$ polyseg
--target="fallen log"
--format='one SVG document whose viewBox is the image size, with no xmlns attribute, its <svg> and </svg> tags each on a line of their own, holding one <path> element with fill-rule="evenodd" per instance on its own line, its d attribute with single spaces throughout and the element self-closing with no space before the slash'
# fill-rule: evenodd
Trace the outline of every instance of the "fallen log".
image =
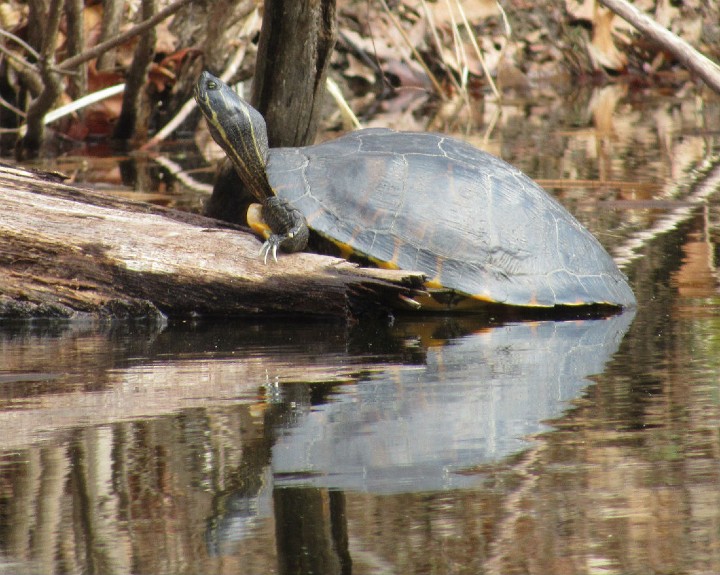
<svg viewBox="0 0 720 575">
<path fill-rule="evenodd" d="M 63 176 L 0 164 L 0 318 L 66 317 L 73 318 L 194 316 L 299 315 L 348 319 L 362 315 L 384 313 L 401 302 L 401 295 L 411 295 L 422 286 L 423 277 L 420 273 L 363 268 L 337 258 L 304 253 L 283 255 L 278 263 L 265 264 L 258 256 L 260 242 L 244 229 L 209 218 L 109 196 L 63 183 Z"/>
</svg>

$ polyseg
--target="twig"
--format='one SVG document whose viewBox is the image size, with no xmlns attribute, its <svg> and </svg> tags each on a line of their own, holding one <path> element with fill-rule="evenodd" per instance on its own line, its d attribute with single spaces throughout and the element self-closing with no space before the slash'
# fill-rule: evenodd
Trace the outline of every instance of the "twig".
<svg viewBox="0 0 720 575">
<path fill-rule="evenodd" d="M 60 118 L 70 114 L 77 110 L 81 109 L 123 92 L 125 88 L 125 84 L 119 84 L 91 93 L 68 104 L 52 111 L 45 115 L 43 123 L 48 124 L 55 121 Z"/>
<path fill-rule="evenodd" d="M 348 104 L 336 82 L 329 77 L 326 78 L 326 88 L 337 104 L 343 117 L 349 120 L 354 129 L 361 129 L 362 125 Z"/>
<path fill-rule="evenodd" d="M 503 7 L 499 1 L 496 1 L 496 5 L 501 15 L 505 28 L 506 35 L 509 39 L 512 34 L 512 31 L 510 23 L 506 13 Z"/>
<path fill-rule="evenodd" d="M 154 157 L 155 162 L 166 169 L 169 173 L 190 190 L 203 193 L 209 196 L 213 190 L 213 186 L 209 184 L 206 184 L 195 179 L 177 163 L 163 156 Z"/>
<path fill-rule="evenodd" d="M 43 82 L 39 72 L 38 67 L 0 43 L 0 53 L 4 54 L 12 61 L 14 61 L 21 66 L 17 70 L 18 74 L 23 78 L 32 97 L 36 97 L 43 91 Z M 39 62 L 40 54 L 31 46 L 26 42 L 14 34 L 0 28 L 0 36 L 4 36 L 17 43 Z M 16 128 L 10 131 L 17 131 Z M 26 117 L 23 112 L 22 117 Z"/>
<path fill-rule="evenodd" d="M 151 138 L 138 149 L 144 151 L 154 147 L 167 138 L 190 114 L 196 107 L 196 103 L 194 99 L 190 97 L 184 104 L 173 118 L 169 121 Z"/>
<path fill-rule="evenodd" d="M 33 72 L 37 73 L 37 68 L 32 64 L 20 56 L 19 56 L 4 46 L 0 45 L 0 52 L 4 54 L 9 58 L 17 62 L 22 66 L 28 69 Z"/>
<path fill-rule="evenodd" d="M 172 15 L 185 5 L 190 3 L 192 0 L 178 0 L 159 12 L 154 16 L 138 24 L 127 31 L 76 56 L 65 60 L 59 65 L 59 69 L 63 71 L 69 70 L 100 55 L 100 54 L 125 42 L 129 39 L 153 27 L 163 20 Z"/>
<path fill-rule="evenodd" d="M 119 84 L 94 92 L 49 112 L 43 117 L 43 124 L 47 125 L 57 120 L 78 110 L 89 106 L 123 92 L 125 88 L 125 84 Z M 9 132 L 18 132 L 21 138 L 27 133 L 27 125 L 24 124 L 18 128 L 3 130 Z M 0 104 L 4 105 L 20 116 L 26 116 L 23 112 L 13 107 L 0 97 Z"/>
<path fill-rule="evenodd" d="M 6 100 L 0 95 L 0 105 L 3 106 L 12 112 L 20 117 L 25 118 L 26 114 L 24 111 L 18 108 Z M 16 129 L 12 129 L 9 131 L 16 131 Z"/>
<path fill-rule="evenodd" d="M 696 50 L 691 45 L 656 22 L 635 7 L 624 0 L 600 0 L 601 3 L 624 19 L 645 35 L 651 38 L 671 53 L 687 68 L 698 75 L 715 93 L 720 93 L 720 67 L 711 60 Z"/>
<path fill-rule="evenodd" d="M 466 51 L 459 32 L 459 28 L 457 24 L 454 11 L 451 4 L 451 0 L 446 0 L 446 4 L 451 23 L 451 29 L 456 61 L 461 68 L 461 78 L 463 86 L 466 87 L 469 74 L 469 65 Z"/>
<path fill-rule="evenodd" d="M 464 93 L 466 90 L 466 86 L 459 83 L 445 61 L 442 52 L 442 44 L 437 31 L 437 28 L 432 17 L 432 14 L 427 4 L 426 0 L 421 0 L 427 22 L 431 32 L 436 49 L 438 53 L 440 62 L 445 69 L 448 76 L 455 87 L 458 93 Z M 456 60 L 458 67 L 462 66 L 456 50 Z M 463 79 L 465 76 L 463 73 L 462 75 Z"/>
<path fill-rule="evenodd" d="M 7 31 L 0 28 L 0 35 L 8 38 L 20 45 L 36 59 L 40 60 L 40 54 L 31 46 L 26 42 L 13 33 Z M 29 62 L 27 65 L 32 66 Z"/>
<path fill-rule="evenodd" d="M 483 55 L 480 49 L 476 39 L 475 33 L 468 21 L 465 13 L 459 0 L 456 0 L 457 5 L 463 21 L 463 23 L 467 31 L 476 54 L 479 59 L 485 75 L 493 93 L 498 100 L 500 100 L 501 96 L 492 78 L 488 69 Z"/>
<path fill-rule="evenodd" d="M 498 105 L 496 105 L 492 113 L 490 120 L 487 124 L 486 128 L 484 132 L 482 141 L 483 141 L 484 146 L 488 146 L 492 134 L 502 114 L 502 108 Z"/>
<path fill-rule="evenodd" d="M 378 0 L 395 27 L 401 35 L 405 43 L 409 47 L 419 64 L 423 69 L 433 85 L 439 97 L 444 100 L 447 98 L 438 80 L 426 64 L 400 23 L 395 16 L 390 10 L 385 0 Z"/>
</svg>

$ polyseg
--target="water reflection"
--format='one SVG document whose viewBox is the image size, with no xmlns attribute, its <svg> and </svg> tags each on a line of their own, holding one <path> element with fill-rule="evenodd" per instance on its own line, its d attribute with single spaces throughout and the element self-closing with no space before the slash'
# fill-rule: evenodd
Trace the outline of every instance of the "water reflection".
<svg viewBox="0 0 720 575">
<path fill-rule="evenodd" d="M 496 464 L 527 447 L 527 435 L 541 430 L 544 418 L 559 416 L 569 400 L 577 397 L 616 349 L 633 316 L 626 314 L 600 320 L 521 323 L 487 326 L 470 319 L 441 318 L 348 330 L 344 326 L 236 323 L 202 325 L 182 324 L 164 330 L 142 325 L 21 324 L 2 333 L 3 379 L 0 449 L 0 474 L 6 496 L 0 500 L 3 553 L 14 572 L 123 572 L 140 563 L 146 572 L 208 571 L 208 566 L 230 556 L 258 562 L 269 561 L 271 553 L 247 545 L 259 538 L 274 541 L 281 572 L 308 572 L 327 560 L 344 570 L 349 560 L 344 492 L 373 490 L 385 493 L 425 492 L 477 485 L 489 463 Z M 313 549 L 299 565 L 300 549 Z M 266 530 L 275 522 L 275 536 Z"/>
<path fill-rule="evenodd" d="M 590 383 L 588 376 L 600 372 L 619 344 L 632 319 L 632 312 L 606 319 L 566 322 L 519 323 L 487 329 L 428 348 L 424 365 L 412 368 L 401 366 L 381 372 L 356 386 L 343 388 L 328 404 L 303 408 L 302 420 L 283 430 L 273 448 L 272 467 L 277 485 L 306 485 L 387 493 L 437 490 L 471 486 L 478 478 L 468 470 L 495 462 L 527 447 L 526 437 L 543 429 L 542 421 L 556 417 Z"/>
<path fill-rule="evenodd" d="M 212 325 L 179 324 L 164 330 L 141 324 L 84 325 L 55 323 L 3 325 L 0 340 L 0 573 L 461 573 L 534 574 L 561 573 L 720 573 L 720 400 L 720 276 L 717 269 L 720 222 L 717 197 L 718 101 L 699 97 L 654 99 L 645 92 L 620 93 L 615 87 L 586 102 L 539 98 L 526 106 L 505 107 L 488 147 L 545 182 L 611 251 L 632 261 L 628 272 L 639 301 L 637 316 L 628 329 L 623 315 L 601 322 L 488 325 L 444 319 L 351 329 L 331 324 L 277 325 L 231 322 Z M 552 418 L 552 431 L 534 435 L 546 418 Z"/>
</svg>

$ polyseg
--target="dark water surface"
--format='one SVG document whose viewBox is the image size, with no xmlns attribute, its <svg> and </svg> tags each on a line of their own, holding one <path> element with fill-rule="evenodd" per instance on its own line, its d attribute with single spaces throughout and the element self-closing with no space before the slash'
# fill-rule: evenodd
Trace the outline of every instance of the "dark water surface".
<svg viewBox="0 0 720 575">
<path fill-rule="evenodd" d="M 548 101 L 506 109 L 487 146 L 539 180 L 585 222 L 625 267 L 639 300 L 638 311 L 595 320 L 488 323 L 472 317 L 398 317 L 392 325 L 362 324 L 351 328 L 327 323 L 235 321 L 172 322 L 168 325 L 48 323 L 0 325 L 0 573 L 270 574 L 275 573 L 436 574 L 701 574 L 720 573 L 720 300 L 718 288 L 720 105 L 693 94 L 663 98 L 611 88 L 584 100 Z M 187 195 L 177 203 L 199 204 L 201 199 Z"/>
</svg>

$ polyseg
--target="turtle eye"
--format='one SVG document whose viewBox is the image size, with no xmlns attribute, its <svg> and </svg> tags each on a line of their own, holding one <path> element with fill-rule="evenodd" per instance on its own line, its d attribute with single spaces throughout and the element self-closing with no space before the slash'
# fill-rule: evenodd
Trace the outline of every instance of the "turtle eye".
<svg viewBox="0 0 720 575">
<path fill-rule="evenodd" d="M 218 89 L 218 86 L 216 82 L 212 80 L 209 80 L 206 85 L 207 89 L 210 90 L 214 90 Z"/>
</svg>

